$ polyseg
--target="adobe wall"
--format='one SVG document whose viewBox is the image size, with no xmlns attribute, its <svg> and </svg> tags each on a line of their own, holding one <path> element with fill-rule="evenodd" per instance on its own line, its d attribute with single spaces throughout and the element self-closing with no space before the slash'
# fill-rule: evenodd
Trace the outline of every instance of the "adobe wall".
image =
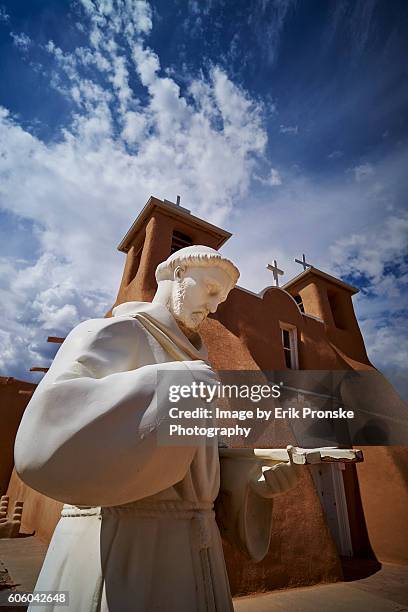
<svg viewBox="0 0 408 612">
<path fill-rule="evenodd" d="M 305 586 L 319 583 L 334 582 L 342 579 L 342 570 L 337 550 L 331 535 L 320 503 L 317 497 L 309 469 L 305 466 L 298 486 L 288 493 L 276 498 L 273 502 L 273 517 L 271 542 L 268 554 L 262 562 L 255 563 L 223 540 L 223 547 L 232 595 L 235 596 L 289 587 Z"/>
<path fill-rule="evenodd" d="M 261 299 L 239 289 L 233 289 L 226 302 L 220 305 L 215 315 L 203 323 L 200 332 L 209 350 L 209 359 L 216 370 L 283 370 L 285 366 L 279 321 L 297 325 L 299 336 L 299 357 L 301 368 L 314 369 L 344 369 L 344 363 L 326 341 L 324 323 L 302 315 L 294 301 L 284 290 L 270 288 Z M 340 580 L 342 576 L 340 561 L 309 471 L 305 467 L 299 487 L 274 501 L 272 539 L 269 553 L 262 563 L 254 563 L 226 542 L 223 542 L 228 574 L 233 595 Z M 284 422 L 274 422 L 272 426 L 273 439 L 267 440 L 269 427 L 261 441 L 261 446 L 271 445 L 285 447 L 288 443 L 297 444 Z"/>
<path fill-rule="evenodd" d="M 45 542 L 49 542 L 60 516 L 62 507 L 62 503 L 45 496 L 41 494 L 24 484 L 13 469 L 7 493 L 10 498 L 10 508 L 12 508 L 15 501 L 23 501 L 24 503 L 22 518 L 21 533 L 31 533 L 35 532 L 38 537 Z"/>
<path fill-rule="evenodd" d="M 309 276 L 301 278 L 296 282 L 291 283 L 289 290 L 292 295 L 300 294 L 306 313 L 322 318 L 325 324 L 327 341 L 342 349 L 350 358 L 370 365 L 366 352 L 363 338 L 356 318 L 352 301 L 352 293 L 331 281 L 322 278 L 317 272 L 310 272 Z"/>
<path fill-rule="evenodd" d="M 408 563 L 408 447 L 391 446 L 361 446 L 364 453 L 364 462 L 358 465 L 356 471 L 361 500 L 369 541 L 378 560 L 399 563 Z M 408 413 L 408 407 L 385 377 L 378 373 L 374 378 L 370 377 L 369 381 L 350 380 L 344 394 L 347 402 L 347 395 L 353 396 L 357 409 L 365 410 L 369 406 L 380 408 L 378 412 L 385 412 L 389 418 L 389 431 L 383 426 L 377 433 L 382 435 L 385 444 L 398 426 L 398 421 Z"/>
<path fill-rule="evenodd" d="M 357 474 L 367 529 L 372 548 L 380 561 L 403 564 L 408 564 L 408 447 L 383 447 L 367 446 L 361 447 L 364 453 L 365 461 L 358 466 Z"/>
<path fill-rule="evenodd" d="M 227 350 L 226 334 L 238 334 L 246 351 L 262 370 L 285 369 L 284 358 L 280 334 L 279 321 L 297 325 L 299 336 L 299 360 L 301 369 L 350 369 L 375 371 L 367 357 L 359 328 L 355 334 L 345 330 L 332 327 L 300 314 L 297 306 L 284 291 L 273 288 L 264 293 L 263 300 L 237 289 L 232 291 L 227 302 L 221 305 L 215 315 L 223 325 L 215 334 L 203 333 L 210 348 L 210 358 L 217 369 L 242 369 L 241 357 L 237 359 L 238 350 Z M 355 556 L 376 557 L 381 561 L 408 563 L 408 447 L 363 447 L 365 460 L 353 469 L 349 466 L 345 480 L 346 494 L 349 498 L 349 512 L 352 524 Z M 391 385 L 384 377 L 378 375 L 368 384 L 355 382 L 359 387 L 350 389 L 356 404 L 362 403 L 362 408 L 378 405 L 385 406 L 389 415 L 399 415 L 408 409 Z M 313 542 L 310 549 L 313 555 L 314 546 Z M 287 532 L 283 526 L 282 533 Z M 354 325 L 351 319 L 350 328 Z"/>
<path fill-rule="evenodd" d="M 47 542 L 49 541 L 59 517 L 62 504 L 40 494 L 24 484 L 17 475 L 14 469 L 14 444 L 17 431 L 24 411 L 36 386 L 32 383 L 11 378 L 0 377 L 0 495 L 6 494 L 10 497 L 9 510 L 13 509 L 15 501 L 24 501 L 21 532 L 26 533 L 36 532 L 40 538 Z M 22 394 L 18 391 L 28 392 Z"/>
<path fill-rule="evenodd" d="M 18 427 L 23 414 L 31 395 L 24 394 L 20 394 L 19 391 L 31 393 L 35 388 L 35 384 L 29 382 L 21 381 L 11 377 L 0 377 L 0 496 L 6 492 L 14 465 L 14 442 Z"/>
<path fill-rule="evenodd" d="M 321 321 L 301 313 L 293 298 L 283 289 L 271 287 L 260 297 L 238 288 L 232 289 L 226 302 L 220 304 L 214 317 L 221 322 L 224 328 L 241 338 L 242 342 L 259 368 L 263 370 L 282 370 L 286 369 L 284 353 L 282 345 L 280 322 L 295 325 L 298 331 L 299 349 L 299 369 L 313 369 L 322 370 L 343 369 L 347 367 L 333 348 L 327 338 L 326 325 Z M 221 334 L 212 340 L 217 344 L 211 347 L 212 354 L 216 355 L 224 340 Z M 216 367 L 221 369 L 217 362 Z"/>
</svg>

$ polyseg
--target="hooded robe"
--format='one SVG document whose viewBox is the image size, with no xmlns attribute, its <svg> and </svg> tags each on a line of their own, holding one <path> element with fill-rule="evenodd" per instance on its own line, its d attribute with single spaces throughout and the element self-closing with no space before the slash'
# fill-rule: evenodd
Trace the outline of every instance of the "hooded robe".
<svg viewBox="0 0 408 612">
<path fill-rule="evenodd" d="M 162 304 L 130 302 L 116 307 L 112 318 L 89 320 L 76 327 L 65 340 L 27 407 L 16 438 L 15 459 L 17 472 L 28 485 L 46 495 L 65 503 L 60 520 L 53 535 L 35 590 L 69 591 L 69 612 L 229 611 L 233 610 L 219 531 L 214 517 L 213 504 L 219 489 L 219 464 L 217 440 L 203 445 L 167 446 L 157 444 L 157 428 L 168 416 L 168 403 L 158 391 L 158 369 L 182 370 L 192 383 L 195 378 L 193 360 L 207 360 L 206 347 L 195 348 L 187 339 L 168 310 Z M 215 382 L 214 374 L 208 366 L 207 382 Z M 45 610 L 55 609 L 51 603 Z"/>
</svg>

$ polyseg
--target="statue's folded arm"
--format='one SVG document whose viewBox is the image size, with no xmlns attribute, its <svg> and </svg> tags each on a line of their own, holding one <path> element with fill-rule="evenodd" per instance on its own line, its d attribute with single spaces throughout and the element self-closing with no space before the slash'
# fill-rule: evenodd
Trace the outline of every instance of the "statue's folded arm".
<svg viewBox="0 0 408 612">
<path fill-rule="evenodd" d="M 160 446 L 157 442 L 157 426 L 169 415 L 164 393 L 158 393 L 157 369 L 183 369 L 189 376 L 189 370 L 182 362 L 148 365 L 125 371 L 124 368 L 135 363 L 140 331 L 131 320 L 127 326 L 121 321 L 120 334 L 113 334 L 109 324 L 96 332 L 88 330 L 85 342 L 79 342 L 77 333 L 67 338 L 48 373 L 36 391 L 24 415 L 16 438 L 15 457 L 17 473 L 31 487 L 52 498 L 76 505 L 103 506 L 118 505 L 152 495 L 171 486 L 183 479 L 197 450 L 192 446 Z"/>
</svg>

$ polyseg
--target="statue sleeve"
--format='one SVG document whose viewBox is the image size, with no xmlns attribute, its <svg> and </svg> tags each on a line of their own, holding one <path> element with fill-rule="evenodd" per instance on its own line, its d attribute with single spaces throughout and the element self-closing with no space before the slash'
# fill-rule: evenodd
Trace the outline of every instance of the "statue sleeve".
<svg viewBox="0 0 408 612">
<path fill-rule="evenodd" d="M 168 399 L 164 390 L 160 393 L 160 380 L 157 376 L 158 370 L 178 370 L 191 379 L 195 376 L 183 362 L 176 362 L 139 366 L 138 354 L 147 340 L 137 321 L 126 319 L 117 321 L 104 319 L 85 322 L 72 331 L 61 347 L 49 371 L 37 388 L 23 416 L 15 442 L 15 461 L 17 473 L 29 486 L 50 497 L 66 503 L 89 506 L 109 506 L 123 504 L 150 496 L 171 486 L 183 479 L 196 452 L 196 446 L 170 446 L 158 444 L 158 428 L 168 416 Z"/>
<path fill-rule="evenodd" d="M 273 509 L 273 499 L 267 499 L 256 493 L 250 483 L 258 479 L 262 473 L 261 463 L 251 459 L 235 458 L 231 453 L 231 456 L 221 458 L 220 464 L 221 478 L 220 492 L 215 504 L 217 521 L 222 537 L 234 548 L 238 549 L 254 561 L 258 562 L 262 560 L 268 552 L 271 536 Z M 250 455 L 252 449 L 246 449 Z"/>
<path fill-rule="evenodd" d="M 232 546 L 236 547 L 246 554 L 254 561 L 261 561 L 266 555 L 269 549 L 271 535 L 273 512 L 273 500 L 276 496 L 284 494 L 298 485 L 302 467 L 293 462 L 293 448 L 290 444 L 287 448 L 288 461 L 274 456 L 274 449 L 220 449 L 220 491 L 216 504 L 217 521 L 222 535 Z"/>
</svg>

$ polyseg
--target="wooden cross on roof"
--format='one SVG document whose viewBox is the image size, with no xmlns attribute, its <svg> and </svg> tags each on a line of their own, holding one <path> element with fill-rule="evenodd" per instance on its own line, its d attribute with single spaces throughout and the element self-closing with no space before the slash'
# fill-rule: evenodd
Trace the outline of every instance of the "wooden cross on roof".
<svg viewBox="0 0 408 612">
<path fill-rule="evenodd" d="M 305 271 L 307 269 L 312 267 L 312 264 L 307 263 L 306 261 L 305 254 L 302 255 L 302 260 L 296 259 L 295 257 L 294 261 L 299 264 L 303 266 L 303 270 Z"/>
<path fill-rule="evenodd" d="M 267 269 L 271 271 L 272 271 L 275 282 L 275 286 L 279 288 L 279 275 L 283 275 L 284 271 L 278 268 L 276 258 L 273 265 L 269 264 L 267 265 Z"/>
</svg>

